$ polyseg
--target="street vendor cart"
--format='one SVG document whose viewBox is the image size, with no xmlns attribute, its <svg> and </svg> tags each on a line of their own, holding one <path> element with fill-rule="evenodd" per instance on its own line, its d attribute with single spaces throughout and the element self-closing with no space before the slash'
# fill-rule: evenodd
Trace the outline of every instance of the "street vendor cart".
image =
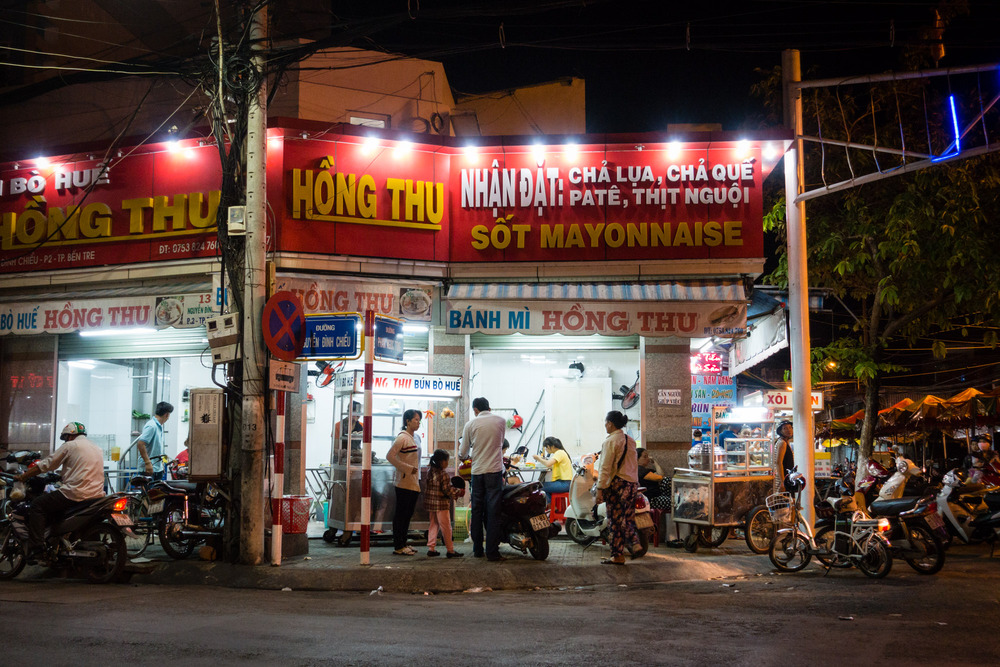
<svg viewBox="0 0 1000 667">
<path fill-rule="evenodd" d="M 773 493 L 772 444 L 773 412 L 760 408 L 737 408 L 715 406 L 711 416 L 712 441 L 701 446 L 701 450 L 689 458 L 690 468 L 676 468 L 672 481 L 673 522 L 692 524 L 692 532 L 685 541 L 685 549 L 694 552 L 698 545 L 716 547 L 726 540 L 732 527 L 743 527 L 747 546 L 756 553 L 766 553 L 770 542 L 772 526 L 769 514 L 764 504 L 765 498 Z M 732 436 L 719 443 L 716 438 L 724 425 Z"/>
<path fill-rule="evenodd" d="M 373 534 L 390 533 L 395 509 L 394 468 L 385 458 L 402 426 L 405 410 L 418 409 L 423 416 L 419 433 L 421 450 L 420 479 L 424 480 L 430 455 L 437 447 L 451 451 L 450 474 L 454 475 L 458 449 L 458 430 L 454 425 L 462 394 L 462 376 L 375 371 L 373 380 L 371 490 L 371 529 Z M 361 530 L 361 511 L 363 454 L 361 422 L 363 418 L 364 371 L 355 370 L 336 374 L 334 381 L 334 414 L 328 499 L 328 529 L 324 534 L 324 540 L 347 547 L 354 532 Z M 421 496 L 410 524 L 411 531 L 427 531 L 429 520 Z M 443 442 L 436 437 L 435 432 L 450 433 L 450 439 Z M 438 425 L 441 420 L 448 422 L 449 429 Z"/>
</svg>

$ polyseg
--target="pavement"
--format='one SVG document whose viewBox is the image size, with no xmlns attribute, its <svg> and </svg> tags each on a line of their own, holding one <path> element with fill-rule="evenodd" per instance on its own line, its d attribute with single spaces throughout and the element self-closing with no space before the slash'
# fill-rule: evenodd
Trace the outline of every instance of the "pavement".
<svg viewBox="0 0 1000 667">
<path fill-rule="evenodd" d="M 414 556 L 395 556 L 390 545 L 377 543 L 369 551 L 369 565 L 361 565 L 359 544 L 356 539 L 348 547 L 341 547 L 316 539 L 309 539 L 309 555 L 284 558 L 280 566 L 269 565 L 249 566 L 198 560 L 197 553 L 187 560 L 173 562 L 154 544 L 135 565 L 130 584 L 201 585 L 278 590 L 344 591 L 373 592 L 380 588 L 385 592 L 427 593 L 574 588 L 584 586 L 637 585 L 765 574 L 773 570 L 767 556 L 753 554 L 741 539 L 732 538 L 717 549 L 701 548 L 692 555 L 681 549 L 650 545 L 647 555 L 621 566 L 601 564 L 601 559 L 609 556 L 609 547 L 599 542 L 584 548 L 562 535 L 550 541 L 550 553 L 546 561 L 538 561 L 503 544 L 500 552 L 508 559 L 498 563 L 472 557 L 471 543 L 457 543 L 456 550 L 464 552 L 464 558 L 445 559 L 443 545 L 437 546 L 441 556 L 428 558 L 426 547 L 411 540 L 410 544 L 418 553 Z"/>
</svg>

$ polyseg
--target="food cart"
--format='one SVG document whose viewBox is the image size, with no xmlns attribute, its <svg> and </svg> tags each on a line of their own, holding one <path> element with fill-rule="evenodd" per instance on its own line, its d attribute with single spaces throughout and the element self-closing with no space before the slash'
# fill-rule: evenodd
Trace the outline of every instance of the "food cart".
<svg viewBox="0 0 1000 667">
<path fill-rule="evenodd" d="M 711 418 L 711 441 L 701 447 L 701 455 L 694 458 L 690 468 L 676 468 L 672 481 L 673 522 L 693 525 L 692 532 L 685 541 L 685 549 L 694 552 L 699 544 L 711 547 L 719 546 L 727 537 L 732 526 L 744 527 L 747 546 L 756 553 L 766 553 L 770 539 L 771 523 L 764 502 L 773 491 L 772 447 L 773 413 L 766 409 L 715 406 Z M 715 444 L 719 425 L 727 425 L 736 436 L 727 438 L 721 446 Z M 750 434 L 740 434 L 744 426 Z"/>
<path fill-rule="evenodd" d="M 462 393 L 462 376 L 375 371 L 373 380 L 371 492 L 370 526 L 373 533 L 380 531 L 390 532 L 395 509 L 394 468 L 385 458 L 396 436 L 403 427 L 403 413 L 409 409 L 417 409 L 424 415 L 418 434 L 421 438 L 421 480 L 425 477 L 428 458 L 437 447 L 451 451 L 450 470 L 454 470 L 457 460 L 458 430 L 455 424 Z M 363 417 L 364 371 L 355 370 L 336 374 L 334 378 L 334 410 L 329 487 L 328 528 L 323 539 L 345 546 L 350 542 L 353 532 L 361 530 L 362 460 L 362 432 L 360 426 Z M 412 530 L 420 531 L 429 529 L 429 520 L 421 496 L 410 524 Z M 435 430 L 451 433 L 450 440 L 441 443 L 435 436 Z M 440 420 L 449 421 L 452 428 L 441 428 Z M 344 532 L 338 537 L 338 529 Z"/>
</svg>

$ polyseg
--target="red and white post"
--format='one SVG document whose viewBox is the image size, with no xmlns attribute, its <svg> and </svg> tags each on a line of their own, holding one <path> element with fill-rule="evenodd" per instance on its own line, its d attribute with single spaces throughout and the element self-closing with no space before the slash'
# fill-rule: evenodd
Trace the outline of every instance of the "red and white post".
<svg viewBox="0 0 1000 667">
<path fill-rule="evenodd" d="M 361 552 L 360 565 L 369 565 L 371 502 L 371 455 L 372 433 L 373 390 L 374 340 L 374 312 L 368 309 L 364 314 L 364 408 L 362 444 L 363 451 L 362 462 L 361 505 Z"/>
<path fill-rule="evenodd" d="M 281 506 L 283 493 L 284 459 L 285 407 L 286 391 L 276 391 L 276 441 L 274 451 L 274 470 L 271 495 L 272 509 L 271 565 L 281 565 L 282 541 Z"/>
</svg>

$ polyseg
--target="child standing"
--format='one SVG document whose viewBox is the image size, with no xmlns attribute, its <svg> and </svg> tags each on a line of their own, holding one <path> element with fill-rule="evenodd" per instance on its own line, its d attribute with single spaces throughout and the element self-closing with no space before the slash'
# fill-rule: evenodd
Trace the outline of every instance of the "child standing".
<svg viewBox="0 0 1000 667">
<path fill-rule="evenodd" d="M 435 548 L 439 531 L 447 551 L 447 558 L 463 557 L 463 553 L 454 550 L 450 512 L 453 499 L 459 495 L 460 490 L 452 487 L 446 470 L 450 457 L 447 451 L 438 448 L 431 456 L 425 487 L 424 504 L 429 516 L 428 547 L 427 555 L 431 557 L 438 556 L 439 552 Z"/>
</svg>

